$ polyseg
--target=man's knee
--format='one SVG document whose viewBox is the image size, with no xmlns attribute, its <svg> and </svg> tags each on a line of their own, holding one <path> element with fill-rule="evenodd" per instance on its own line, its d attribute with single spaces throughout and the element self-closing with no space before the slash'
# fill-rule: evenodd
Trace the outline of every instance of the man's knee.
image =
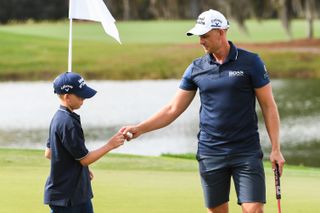
<svg viewBox="0 0 320 213">
<path fill-rule="evenodd" d="M 263 210 L 264 204 L 262 203 L 242 203 L 242 212 L 245 213 L 261 213 L 265 212 Z"/>
<path fill-rule="evenodd" d="M 212 208 L 208 208 L 208 213 L 228 213 L 228 203 L 223 203 L 225 204 L 222 204 L 216 207 Z"/>
</svg>

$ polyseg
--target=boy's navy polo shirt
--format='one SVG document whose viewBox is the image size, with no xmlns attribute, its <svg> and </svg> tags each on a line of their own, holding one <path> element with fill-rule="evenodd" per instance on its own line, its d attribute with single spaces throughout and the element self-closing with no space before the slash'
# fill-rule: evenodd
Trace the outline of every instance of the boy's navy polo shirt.
<svg viewBox="0 0 320 213">
<path fill-rule="evenodd" d="M 198 135 L 199 141 L 198 150 L 198 154 L 203 155 L 210 155 L 231 154 L 261 150 L 260 146 L 257 119 L 255 108 L 256 104 L 256 98 L 254 89 L 262 87 L 270 82 L 265 66 L 257 54 L 246 51 L 242 49 L 238 49 L 232 42 L 229 42 L 230 46 L 229 55 L 222 65 L 217 63 L 212 55 L 208 54 L 195 60 L 186 70 L 181 81 L 180 88 L 184 90 L 199 90 L 201 102 L 200 113 L 200 131 Z"/>
<path fill-rule="evenodd" d="M 86 156 L 89 152 L 86 147 L 80 120 L 80 116 L 64 107 L 60 106 L 59 110 L 55 114 L 51 122 L 47 147 L 51 149 L 51 170 L 45 186 L 45 190 L 44 203 L 46 204 L 58 206 L 72 206 L 87 202 L 93 197 L 88 167 L 83 167 L 79 161 Z"/>
</svg>

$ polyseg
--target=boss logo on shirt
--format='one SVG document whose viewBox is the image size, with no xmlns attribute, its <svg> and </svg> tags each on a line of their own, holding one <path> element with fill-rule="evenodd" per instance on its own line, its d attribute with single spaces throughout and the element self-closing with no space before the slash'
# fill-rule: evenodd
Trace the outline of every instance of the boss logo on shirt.
<svg viewBox="0 0 320 213">
<path fill-rule="evenodd" d="M 229 77 L 237 77 L 244 76 L 244 71 L 229 71 Z"/>
</svg>

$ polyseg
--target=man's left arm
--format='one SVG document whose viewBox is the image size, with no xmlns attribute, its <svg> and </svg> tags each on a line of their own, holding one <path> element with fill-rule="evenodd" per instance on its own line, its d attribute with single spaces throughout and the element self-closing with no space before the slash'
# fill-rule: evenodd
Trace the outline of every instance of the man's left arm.
<svg viewBox="0 0 320 213">
<path fill-rule="evenodd" d="M 272 92 L 272 88 L 270 83 L 268 83 L 268 84 L 260 88 L 256 88 L 255 91 L 257 99 L 261 108 L 265 123 L 266 127 L 270 140 L 272 148 L 270 155 L 270 160 L 272 164 L 272 168 L 274 169 L 276 168 L 275 164 L 278 163 L 279 165 L 280 171 L 280 175 L 282 174 L 283 168 L 285 161 L 285 160 L 281 152 L 280 142 L 279 140 L 280 122 L 278 110 Z"/>
</svg>

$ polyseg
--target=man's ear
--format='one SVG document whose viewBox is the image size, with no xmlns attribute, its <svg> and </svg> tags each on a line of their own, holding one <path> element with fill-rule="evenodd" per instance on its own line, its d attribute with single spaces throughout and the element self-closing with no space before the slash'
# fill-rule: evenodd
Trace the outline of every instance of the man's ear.
<svg viewBox="0 0 320 213">
<path fill-rule="evenodd" d="M 221 29 L 219 29 L 220 36 L 223 36 L 225 34 L 225 30 Z"/>
</svg>

